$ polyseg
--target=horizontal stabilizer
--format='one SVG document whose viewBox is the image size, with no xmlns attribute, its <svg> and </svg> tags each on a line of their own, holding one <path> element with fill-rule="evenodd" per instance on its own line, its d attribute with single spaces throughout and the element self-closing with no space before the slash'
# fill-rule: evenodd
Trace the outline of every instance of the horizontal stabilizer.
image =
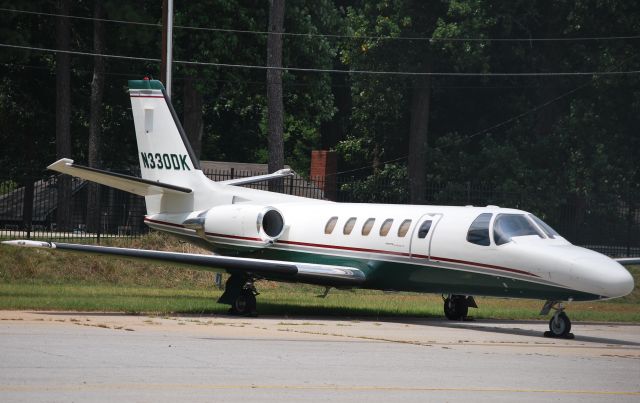
<svg viewBox="0 0 640 403">
<path fill-rule="evenodd" d="M 290 169 L 282 169 L 270 174 L 261 175 L 243 178 L 240 178 L 223 181 L 217 182 L 226 185 L 232 185 L 237 186 L 255 183 L 274 180 L 286 177 L 294 176 L 294 172 Z"/>
<path fill-rule="evenodd" d="M 144 196 L 163 194 L 187 194 L 192 192 L 191 189 L 144 179 L 127 175 L 115 173 L 75 164 L 73 160 L 69 159 L 63 158 L 48 166 L 48 169 L 63 173 L 132 193 L 137 195 Z"/>
<path fill-rule="evenodd" d="M 15 240 L 13 241 L 3 241 L 2 244 L 13 246 L 43 248 L 92 254 L 101 254 L 124 258 L 144 260 L 164 263 L 172 267 L 182 267 L 210 271 L 226 271 L 232 273 L 245 273 L 267 279 L 280 280 L 338 287 L 358 286 L 366 280 L 365 273 L 356 268 L 308 263 L 292 262 L 198 254 L 99 246 L 26 240 Z"/>
</svg>

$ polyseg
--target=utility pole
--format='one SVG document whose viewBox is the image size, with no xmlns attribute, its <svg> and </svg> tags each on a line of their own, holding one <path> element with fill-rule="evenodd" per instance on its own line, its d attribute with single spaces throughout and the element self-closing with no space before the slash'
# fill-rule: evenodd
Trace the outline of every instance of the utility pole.
<svg viewBox="0 0 640 403">
<path fill-rule="evenodd" d="M 172 74 L 172 53 L 173 43 L 172 39 L 173 35 L 173 0 L 163 0 L 163 18 L 162 45 L 161 72 L 160 79 L 163 83 L 166 89 L 167 95 L 171 98 Z"/>
</svg>

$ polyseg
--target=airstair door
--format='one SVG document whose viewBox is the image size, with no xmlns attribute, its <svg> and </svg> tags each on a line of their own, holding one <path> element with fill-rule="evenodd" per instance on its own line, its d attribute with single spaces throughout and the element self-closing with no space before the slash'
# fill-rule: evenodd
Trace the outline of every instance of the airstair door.
<svg viewBox="0 0 640 403">
<path fill-rule="evenodd" d="M 437 225 L 443 214 L 435 213 L 433 214 L 425 214 L 418 220 L 418 224 L 414 228 L 411 240 L 410 253 L 411 257 L 420 258 L 431 258 L 431 241 L 435 232 L 437 229 Z"/>
</svg>

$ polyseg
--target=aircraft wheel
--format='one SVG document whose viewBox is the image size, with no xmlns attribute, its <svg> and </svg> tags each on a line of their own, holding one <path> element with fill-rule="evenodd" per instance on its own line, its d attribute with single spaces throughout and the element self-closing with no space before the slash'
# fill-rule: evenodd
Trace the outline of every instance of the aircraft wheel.
<svg viewBox="0 0 640 403">
<path fill-rule="evenodd" d="M 464 320 L 467 316 L 469 307 L 465 296 L 456 295 L 452 295 L 447 297 L 444 301 L 444 312 L 447 319 L 452 320 Z"/>
<path fill-rule="evenodd" d="M 234 314 L 243 316 L 252 315 L 256 315 L 256 298 L 254 294 L 251 290 L 243 290 L 236 298 L 233 302 L 231 309 Z"/>
<path fill-rule="evenodd" d="M 571 328 L 571 322 L 568 317 L 564 312 L 560 312 L 552 317 L 549 323 L 550 332 L 550 336 L 558 338 L 569 338 L 571 334 L 570 332 Z"/>
</svg>

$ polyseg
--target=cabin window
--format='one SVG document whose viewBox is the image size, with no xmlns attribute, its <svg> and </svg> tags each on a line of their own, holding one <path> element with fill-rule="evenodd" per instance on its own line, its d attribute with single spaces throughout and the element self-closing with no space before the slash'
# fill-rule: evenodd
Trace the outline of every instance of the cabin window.
<svg viewBox="0 0 640 403">
<path fill-rule="evenodd" d="M 407 233 L 410 227 L 412 221 L 408 219 L 402 222 L 398 229 L 398 234 L 397 232 L 398 237 L 404 237 Z"/>
<path fill-rule="evenodd" d="M 490 245 L 489 225 L 492 215 L 491 213 L 482 213 L 473 221 L 468 231 L 467 238 L 466 238 L 468 242 L 483 246 L 486 246 Z"/>
<path fill-rule="evenodd" d="M 325 234 L 331 234 L 333 231 L 336 225 L 338 218 L 339 217 L 333 216 L 335 217 L 331 217 L 325 226 L 325 231 L 324 229 Z"/>
<path fill-rule="evenodd" d="M 542 234 L 524 215 L 516 214 L 497 214 L 493 227 L 494 231 L 494 240 L 497 245 L 501 245 L 509 242 L 514 237 L 532 235 L 536 235 L 542 238 L 544 238 Z"/>
<path fill-rule="evenodd" d="M 542 230 L 548 237 L 553 239 L 556 236 L 560 236 L 555 230 L 539 218 L 534 215 L 530 214 L 529 216 Z"/>
<path fill-rule="evenodd" d="M 343 232 L 345 235 L 349 235 L 352 231 L 354 227 L 356 222 L 356 218 L 354 217 L 352 217 L 348 219 L 343 228 Z"/>
<path fill-rule="evenodd" d="M 427 220 L 422 223 L 418 231 L 418 238 L 420 239 L 424 239 L 427 235 L 428 234 L 432 224 L 432 220 Z"/>
<path fill-rule="evenodd" d="M 390 230 L 393 223 L 393 219 L 386 219 L 382 224 L 379 232 L 380 236 L 386 236 Z"/>
<path fill-rule="evenodd" d="M 365 236 L 369 235 L 369 234 L 371 231 L 375 222 L 375 220 L 374 218 L 370 218 L 366 220 L 362 228 L 362 235 Z"/>
</svg>

